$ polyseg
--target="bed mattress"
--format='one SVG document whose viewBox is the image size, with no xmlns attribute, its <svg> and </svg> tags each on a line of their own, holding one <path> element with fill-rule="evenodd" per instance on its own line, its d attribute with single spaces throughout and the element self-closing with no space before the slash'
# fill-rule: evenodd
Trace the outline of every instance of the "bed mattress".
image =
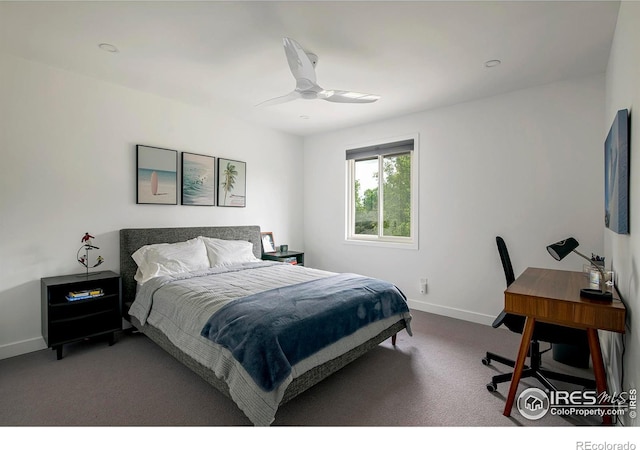
<svg viewBox="0 0 640 450">
<path fill-rule="evenodd" d="M 238 301 L 281 288 L 329 279 L 337 274 L 325 271 L 275 262 L 260 261 L 210 269 L 200 272 L 154 278 L 140 287 L 129 312 L 141 326 L 150 325 L 165 335 L 168 341 L 198 363 L 209 369 L 227 385 L 229 395 L 254 425 L 268 425 L 273 422 L 278 406 L 282 401 L 286 390 L 293 380 L 313 369 L 344 354 L 375 337 L 399 321 L 403 319 L 410 334 L 410 316 L 408 309 L 379 318 L 317 351 L 292 365 L 289 373 L 274 389 L 266 390 L 257 384 L 255 380 L 235 357 L 230 349 L 211 340 L 202 333 L 209 320 L 219 311 Z"/>
</svg>

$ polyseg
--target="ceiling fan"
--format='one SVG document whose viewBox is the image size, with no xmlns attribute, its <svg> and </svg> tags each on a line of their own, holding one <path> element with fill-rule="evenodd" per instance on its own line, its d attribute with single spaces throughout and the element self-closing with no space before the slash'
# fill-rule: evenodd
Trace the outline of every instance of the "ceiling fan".
<svg viewBox="0 0 640 450">
<path fill-rule="evenodd" d="M 317 55 L 309 52 L 305 52 L 299 43 L 292 39 L 285 37 L 283 40 L 285 52 L 290 69 L 296 81 L 296 86 L 294 90 L 288 94 L 265 101 L 255 106 L 270 106 L 298 99 L 319 99 L 339 103 L 371 103 L 376 101 L 381 97 L 377 95 L 341 90 L 325 90 L 317 84 L 315 70 L 318 59 Z"/>
</svg>

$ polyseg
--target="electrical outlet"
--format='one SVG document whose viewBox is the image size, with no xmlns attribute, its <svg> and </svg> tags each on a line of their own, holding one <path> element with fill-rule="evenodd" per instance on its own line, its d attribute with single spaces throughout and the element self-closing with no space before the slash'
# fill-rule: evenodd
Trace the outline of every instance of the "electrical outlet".
<svg viewBox="0 0 640 450">
<path fill-rule="evenodd" d="M 426 294 L 427 292 L 427 279 L 425 278 L 421 278 L 420 281 L 420 293 L 422 294 Z"/>
</svg>

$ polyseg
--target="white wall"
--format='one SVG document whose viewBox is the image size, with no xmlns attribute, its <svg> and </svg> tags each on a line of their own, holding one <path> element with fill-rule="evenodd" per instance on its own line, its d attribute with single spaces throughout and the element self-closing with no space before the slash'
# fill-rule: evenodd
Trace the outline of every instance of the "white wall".
<svg viewBox="0 0 640 450">
<path fill-rule="evenodd" d="M 83 271 L 75 259 L 82 235 L 90 231 L 105 261 L 101 268 L 119 271 L 118 229 L 127 227 L 192 226 L 254 224 L 274 233 L 277 243 L 288 243 L 291 248 L 302 248 L 302 191 L 298 178 L 273 177 L 274 173 L 301 173 L 303 160 L 302 139 L 281 133 L 257 128 L 227 116 L 222 104 L 218 114 L 43 65 L 0 54 L 0 314 L 0 359 L 45 347 L 40 330 L 40 278 Z M 136 205 L 135 186 L 135 144 L 141 144 L 247 161 L 247 208 Z"/>
<path fill-rule="evenodd" d="M 606 258 L 611 261 L 616 274 L 616 284 L 627 307 L 627 332 L 624 338 L 625 347 L 623 372 L 614 374 L 609 383 L 618 392 L 640 387 L 640 233 L 640 157 L 638 152 L 640 139 L 640 71 L 640 3 L 626 1 L 621 4 L 606 76 L 606 98 L 605 119 L 601 127 L 600 135 L 606 137 L 616 112 L 621 109 L 628 109 L 631 115 L 630 166 L 630 233 L 626 235 L 619 235 L 606 228 L 604 236 Z M 606 359 L 613 359 L 613 369 L 620 370 L 619 358 L 616 356 L 623 348 L 621 336 L 608 333 L 602 339 Z M 637 425 L 638 421 L 624 417 L 625 425 Z M 623 386 L 619 384 L 623 377 Z"/>
<path fill-rule="evenodd" d="M 315 267 L 338 271 L 351 271 L 382 278 L 397 284 L 409 298 L 414 308 L 489 324 L 502 309 L 505 281 L 495 242 L 495 235 L 502 235 L 507 242 L 517 275 L 529 265 L 581 271 L 583 260 L 576 256 L 557 262 L 546 252 L 546 245 L 569 236 L 577 237 L 583 252 L 603 254 L 603 161 L 604 79 L 604 75 L 547 85 L 332 133 L 328 133 L 305 139 L 305 239 L 306 263 Z M 345 149 L 370 141 L 417 133 L 420 141 L 420 175 L 419 250 L 407 250 L 358 246 L 344 242 L 345 204 Z M 419 294 L 419 280 L 429 278 L 427 295 Z"/>
</svg>

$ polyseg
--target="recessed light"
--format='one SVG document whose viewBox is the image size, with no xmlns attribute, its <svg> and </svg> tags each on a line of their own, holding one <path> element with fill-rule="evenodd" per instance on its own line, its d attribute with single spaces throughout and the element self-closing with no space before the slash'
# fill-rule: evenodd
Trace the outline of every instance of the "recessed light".
<svg viewBox="0 0 640 450">
<path fill-rule="evenodd" d="M 111 44 L 105 43 L 101 43 L 100 45 L 99 43 L 99 48 L 107 52 L 114 53 L 115 53 L 119 52 L 118 48 Z"/>
<path fill-rule="evenodd" d="M 485 67 L 487 68 L 491 68 L 497 66 L 501 64 L 501 60 L 495 59 L 491 60 L 489 60 L 484 63 Z"/>
</svg>

